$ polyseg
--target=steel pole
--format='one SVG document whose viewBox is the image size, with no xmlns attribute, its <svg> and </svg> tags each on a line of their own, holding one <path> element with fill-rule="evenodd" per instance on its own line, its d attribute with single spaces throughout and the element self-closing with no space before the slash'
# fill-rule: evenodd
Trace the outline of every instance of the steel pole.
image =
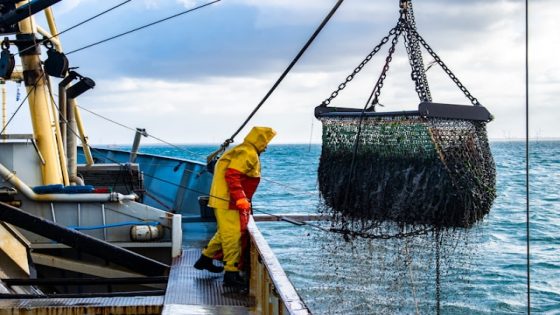
<svg viewBox="0 0 560 315">
<path fill-rule="evenodd" d="M 28 95 L 28 101 L 34 134 L 40 153 L 44 157 L 45 163 L 41 165 L 43 184 L 63 184 L 63 179 L 62 170 L 60 165 L 58 148 L 56 142 L 55 131 L 53 127 L 54 121 L 51 115 L 51 100 L 47 97 L 48 93 L 47 87 L 46 77 L 41 64 L 40 55 L 37 49 L 31 49 L 31 51 L 26 51 L 20 56 L 22 64 L 25 84 Z M 35 30 L 33 17 L 31 16 L 22 20 L 18 23 L 20 31 L 16 38 L 23 41 L 34 37 Z M 21 45 L 17 48 L 21 51 L 27 48 L 25 45 Z M 28 1 L 17 3 L 17 6 L 25 5 Z"/>
</svg>

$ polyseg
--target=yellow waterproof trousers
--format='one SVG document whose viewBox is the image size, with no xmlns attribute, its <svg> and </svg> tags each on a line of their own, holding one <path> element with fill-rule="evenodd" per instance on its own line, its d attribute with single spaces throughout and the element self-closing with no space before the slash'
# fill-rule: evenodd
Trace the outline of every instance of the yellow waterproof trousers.
<svg viewBox="0 0 560 315">
<path fill-rule="evenodd" d="M 224 255 L 223 259 L 225 264 L 224 269 L 226 271 L 239 271 L 238 266 L 241 254 L 241 240 L 240 217 L 238 210 L 220 209 L 215 209 L 214 211 L 217 222 L 217 231 L 206 247 L 203 251 L 202 254 L 208 257 L 213 258 L 216 253 L 222 250 Z"/>
</svg>

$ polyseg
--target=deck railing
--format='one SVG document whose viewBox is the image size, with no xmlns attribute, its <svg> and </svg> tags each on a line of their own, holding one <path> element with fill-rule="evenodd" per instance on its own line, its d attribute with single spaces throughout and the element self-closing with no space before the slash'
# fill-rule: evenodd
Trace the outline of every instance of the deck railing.
<svg viewBox="0 0 560 315">
<path fill-rule="evenodd" d="M 266 241 L 257 227 L 254 220 L 251 217 L 248 227 L 250 235 L 250 290 L 249 294 L 254 303 L 254 312 L 258 314 L 269 315 L 280 315 L 287 314 L 296 315 L 311 314 L 304 302 L 303 302 L 285 273 L 279 262 Z"/>
</svg>

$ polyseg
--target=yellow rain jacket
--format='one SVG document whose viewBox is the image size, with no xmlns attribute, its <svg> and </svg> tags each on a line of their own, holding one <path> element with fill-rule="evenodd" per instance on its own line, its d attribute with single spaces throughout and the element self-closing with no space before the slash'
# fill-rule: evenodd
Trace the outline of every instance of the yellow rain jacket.
<svg viewBox="0 0 560 315">
<path fill-rule="evenodd" d="M 261 169 L 259 156 L 265 149 L 276 133 L 272 128 L 264 127 L 253 127 L 242 143 L 228 151 L 219 159 L 215 167 L 210 193 L 209 206 L 214 208 L 218 226 L 218 230 L 205 249 L 202 254 L 212 258 L 223 250 L 224 270 L 229 271 L 239 271 L 242 251 L 242 244 L 247 240 L 242 240 L 242 236 L 246 231 L 248 219 L 250 214 L 237 208 L 236 201 L 242 198 L 251 199 L 260 181 Z"/>
<path fill-rule="evenodd" d="M 218 161 L 215 167 L 214 176 L 211 187 L 210 192 L 209 206 L 218 209 L 229 209 L 236 210 L 235 203 L 235 198 L 231 198 L 226 176 L 227 169 L 231 169 L 239 172 L 249 179 L 260 179 L 261 171 L 259 158 L 259 154 L 264 151 L 268 144 L 277 133 L 271 128 L 265 127 L 254 127 L 245 138 L 243 143 L 226 152 Z M 244 191 L 251 195 L 246 197 L 250 200 L 254 191 Z"/>
</svg>

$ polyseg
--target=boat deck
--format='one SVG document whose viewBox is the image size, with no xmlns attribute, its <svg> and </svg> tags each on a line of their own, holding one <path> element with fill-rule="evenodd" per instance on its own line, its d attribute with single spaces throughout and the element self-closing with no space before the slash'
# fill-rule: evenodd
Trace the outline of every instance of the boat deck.
<svg viewBox="0 0 560 315">
<path fill-rule="evenodd" d="M 180 315 L 221 314 L 241 315 L 246 314 L 310 314 L 306 307 L 285 275 L 281 267 L 252 220 L 250 221 L 250 230 L 252 239 L 251 252 L 251 282 L 252 292 L 251 297 L 239 293 L 232 289 L 224 288 L 222 284 L 223 273 L 218 274 L 197 270 L 193 266 L 201 253 L 201 249 L 215 231 L 215 223 L 210 222 L 198 223 L 183 223 L 183 230 L 190 232 L 183 235 L 183 254 L 173 260 L 164 295 L 148 296 L 114 296 L 110 297 L 44 298 L 38 296 L 16 299 L 0 299 L 0 314 L 127 314 L 176 314 Z"/>
<path fill-rule="evenodd" d="M 230 289 L 222 287 L 222 280 L 223 274 L 216 274 L 205 271 L 196 270 L 193 265 L 201 253 L 201 249 L 185 249 L 182 256 L 174 259 L 169 277 L 164 303 L 163 314 L 249 314 L 248 308 L 249 304 L 247 295 L 240 294 Z"/>
</svg>

